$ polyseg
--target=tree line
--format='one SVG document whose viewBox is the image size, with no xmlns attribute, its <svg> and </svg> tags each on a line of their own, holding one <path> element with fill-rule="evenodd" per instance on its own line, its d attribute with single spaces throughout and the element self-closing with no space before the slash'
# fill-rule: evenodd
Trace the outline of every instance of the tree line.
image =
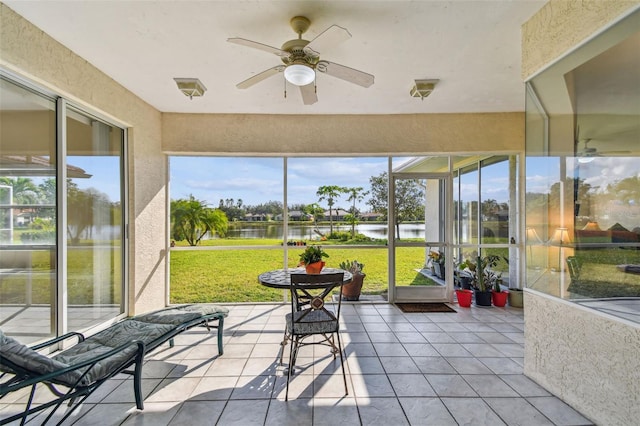
<svg viewBox="0 0 640 426">
<path fill-rule="evenodd" d="M 229 221 L 244 221 L 247 214 L 256 215 L 263 215 L 273 218 L 284 213 L 283 202 L 271 201 L 254 206 L 245 204 L 242 199 L 220 199 L 217 208 L 211 207 L 205 200 L 198 200 L 191 194 L 187 199 L 171 200 L 171 220 L 172 238 L 178 241 L 185 240 L 191 245 L 196 245 L 207 233 L 224 237 L 228 229 Z M 370 187 L 367 191 L 362 187 L 349 187 L 334 185 L 321 185 L 316 192 L 317 203 L 290 205 L 289 211 L 300 211 L 307 215 L 314 224 L 323 219 L 325 210 L 322 206 L 328 206 L 330 234 L 333 234 L 334 213 L 340 201 L 348 203 L 348 207 L 342 209 L 348 212 L 343 220 L 351 225 L 351 237 L 355 237 L 355 229 L 362 215 L 356 205 L 370 195 L 365 202 L 375 212 L 381 215 L 381 220 L 387 220 L 388 208 L 388 176 L 386 172 L 370 178 Z M 406 179 L 396 186 L 396 227 L 399 235 L 399 224 L 403 222 L 424 219 L 424 181 L 417 179 Z"/>
<path fill-rule="evenodd" d="M 31 178 L 21 177 L 0 177 L 0 185 L 5 187 L 0 189 L 2 196 L 2 202 L 5 203 L 6 195 L 6 187 L 12 187 L 12 199 L 9 203 L 15 206 L 13 210 L 18 210 L 23 213 L 30 213 L 30 220 L 24 226 L 29 230 L 21 233 L 21 239 L 26 242 L 43 241 L 54 241 L 56 228 L 56 195 L 57 187 L 55 178 L 47 178 L 37 185 Z M 72 244 L 77 244 L 82 238 L 91 239 L 93 227 L 120 224 L 121 206 L 119 202 L 112 202 L 107 194 L 92 187 L 82 189 L 69 177 L 66 182 L 67 190 L 67 236 Z M 0 218 L 1 223 L 8 223 L 9 210 L 1 209 Z M 105 217 L 104 212 L 109 212 Z"/>
</svg>

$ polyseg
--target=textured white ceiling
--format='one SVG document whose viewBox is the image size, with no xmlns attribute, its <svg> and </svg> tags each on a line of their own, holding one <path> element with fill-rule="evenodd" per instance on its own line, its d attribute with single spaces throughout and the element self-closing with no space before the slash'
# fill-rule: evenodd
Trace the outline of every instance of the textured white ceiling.
<svg viewBox="0 0 640 426">
<path fill-rule="evenodd" d="M 543 6 L 546 0 L 456 1 L 162 1 L 32 1 L 4 0 L 5 4 L 159 110 L 166 112 L 297 114 L 387 114 L 524 111 L 524 85 L 520 77 L 521 43 L 521 25 Z M 248 89 L 240 90 L 234 85 L 257 73 L 281 63 L 276 55 L 226 42 L 229 37 L 241 37 L 276 47 L 297 36 L 289 25 L 290 18 L 297 15 L 309 17 L 311 26 L 303 38 L 310 40 L 332 24 L 349 29 L 352 38 L 321 53 L 321 58 L 373 74 L 376 82 L 367 89 L 320 73 L 317 78 L 318 103 L 304 106 L 296 87 L 289 86 L 285 100 L 283 76 L 279 74 Z M 173 77 L 197 77 L 208 89 L 204 97 L 190 100 L 177 90 Z M 408 96 L 414 79 L 441 79 L 435 90 L 425 101 Z"/>
</svg>

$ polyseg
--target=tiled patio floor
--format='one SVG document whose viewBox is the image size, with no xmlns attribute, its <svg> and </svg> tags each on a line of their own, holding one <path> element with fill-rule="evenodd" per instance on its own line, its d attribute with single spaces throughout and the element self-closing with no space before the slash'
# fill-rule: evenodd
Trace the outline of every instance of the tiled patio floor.
<svg viewBox="0 0 640 426">
<path fill-rule="evenodd" d="M 178 336 L 175 348 L 163 347 L 149 358 L 144 369 L 145 411 L 135 410 L 131 378 L 119 377 L 104 384 L 66 424 L 81 425 L 322 425 L 326 424 L 353 425 L 590 425 L 588 420 L 522 374 L 524 321 L 522 310 L 513 308 L 457 308 L 457 313 L 405 314 L 391 304 L 349 304 L 343 306 L 343 343 L 346 349 L 349 395 L 345 397 L 339 361 L 334 361 L 326 347 L 314 346 L 302 349 L 299 362 L 302 367 L 292 380 L 289 401 L 285 402 L 286 371 L 277 358 L 288 305 L 230 305 L 230 314 L 225 325 L 225 354 L 216 357 L 215 335 L 203 329 L 195 329 Z M 3 404 L 0 418 L 18 406 Z M 37 417 L 28 424 L 40 424 Z"/>
</svg>

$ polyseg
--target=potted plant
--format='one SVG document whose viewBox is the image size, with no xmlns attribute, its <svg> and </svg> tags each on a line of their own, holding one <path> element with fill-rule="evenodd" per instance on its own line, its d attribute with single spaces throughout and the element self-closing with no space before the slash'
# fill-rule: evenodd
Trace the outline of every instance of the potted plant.
<svg viewBox="0 0 640 426">
<path fill-rule="evenodd" d="M 300 262 L 298 266 L 305 266 L 306 273 L 313 274 L 319 274 L 326 263 L 322 259 L 330 256 L 323 250 L 321 246 L 311 245 L 306 247 L 304 251 L 299 255 L 300 258 Z"/>
<path fill-rule="evenodd" d="M 488 255 L 484 257 L 477 256 L 475 262 L 469 258 L 464 261 L 461 265 L 462 269 L 470 272 L 472 279 L 472 286 L 474 290 L 474 295 L 476 306 L 491 306 L 492 300 L 492 293 L 491 291 L 494 286 L 498 276 L 491 268 L 495 267 L 500 258 L 498 255 Z"/>
<path fill-rule="evenodd" d="M 501 289 L 502 281 L 501 273 L 498 273 L 495 280 L 494 285 L 492 292 L 492 302 L 494 306 L 499 307 L 503 307 L 506 305 L 509 292 Z"/>
<path fill-rule="evenodd" d="M 473 275 L 469 269 L 465 269 L 467 266 L 466 262 L 454 262 L 454 283 L 455 287 L 465 290 L 471 290 L 472 288 L 471 284 L 473 279 Z"/>
<path fill-rule="evenodd" d="M 458 303 L 460 307 L 470 307 L 471 305 L 472 297 L 474 293 L 472 289 L 468 289 L 459 288 L 455 290 Z"/>
<path fill-rule="evenodd" d="M 445 260 L 444 253 L 437 251 L 430 251 L 429 256 L 434 275 L 441 279 L 445 280 L 445 264 L 444 266 Z"/>
<path fill-rule="evenodd" d="M 349 271 L 352 275 L 352 281 L 342 287 L 342 295 L 344 300 L 351 301 L 358 301 L 360 296 L 363 283 L 363 281 L 366 276 L 363 272 L 364 265 L 356 260 L 351 261 L 347 260 L 339 264 L 339 268 Z"/>
</svg>

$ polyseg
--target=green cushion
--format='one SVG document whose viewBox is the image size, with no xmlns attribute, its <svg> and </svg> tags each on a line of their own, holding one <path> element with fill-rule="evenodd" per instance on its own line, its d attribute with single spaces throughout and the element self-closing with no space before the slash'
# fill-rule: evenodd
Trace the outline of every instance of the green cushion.
<svg viewBox="0 0 640 426">
<path fill-rule="evenodd" d="M 15 373 L 4 361 L 5 359 L 36 375 L 44 375 L 56 372 L 68 367 L 69 364 L 53 359 L 41 354 L 12 338 L 5 335 L 0 329 L 0 371 Z M 73 371 L 56 377 L 51 380 L 71 387 L 82 376 L 80 371 Z M 86 377 L 80 384 L 87 384 L 89 380 Z"/>
<path fill-rule="evenodd" d="M 219 313 L 226 317 L 229 309 L 215 304 L 191 304 L 171 307 L 133 317 L 134 320 L 144 322 L 162 324 L 171 324 L 177 326 L 190 321 L 200 318 L 201 316 Z"/>
</svg>

